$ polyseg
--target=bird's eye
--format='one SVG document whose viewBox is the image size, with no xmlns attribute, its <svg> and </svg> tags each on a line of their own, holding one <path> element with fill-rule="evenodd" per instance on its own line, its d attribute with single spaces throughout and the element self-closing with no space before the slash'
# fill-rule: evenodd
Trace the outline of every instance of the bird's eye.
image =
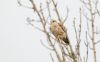
<svg viewBox="0 0 100 62">
<path fill-rule="evenodd" d="M 54 19 L 53 22 L 55 22 Z"/>
</svg>

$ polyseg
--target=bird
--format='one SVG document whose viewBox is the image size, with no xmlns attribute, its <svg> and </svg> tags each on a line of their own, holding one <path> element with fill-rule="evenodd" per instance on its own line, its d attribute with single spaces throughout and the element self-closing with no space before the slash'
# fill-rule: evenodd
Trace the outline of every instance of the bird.
<svg viewBox="0 0 100 62">
<path fill-rule="evenodd" d="M 54 36 L 58 39 L 62 40 L 65 44 L 69 45 L 69 41 L 67 33 L 65 27 L 64 28 L 63 23 L 59 22 L 58 22 L 55 20 L 51 20 L 50 23 L 50 30 Z"/>
</svg>

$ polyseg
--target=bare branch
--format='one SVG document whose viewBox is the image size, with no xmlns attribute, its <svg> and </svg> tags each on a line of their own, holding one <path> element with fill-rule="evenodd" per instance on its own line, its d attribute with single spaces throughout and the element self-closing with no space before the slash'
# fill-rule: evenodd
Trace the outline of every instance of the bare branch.
<svg viewBox="0 0 100 62">
<path fill-rule="evenodd" d="M 21 0 L 17 0 L 17 2 L 19 5 L 20 6 L 25 7 L 23 8 L 33 9 L 30 7 L 26 6 L 19 1 Z"/>
<path fill-rule="evenodd" d="M 50 48 L 45 45 L 42 40 L 40 40 L 41 44 L 46 48 L 53 51 L 53 48 Z"/>
<path fill-rule="evenodd" d="M 61 18 L 57 8 L 57 3 L 54 2 L 54 0 L 52 0 L 53 6 L 54 4 L 55 11 L 58 17 L 58 19 L 61 23 Z"/>
<path fill-rule="evenodd" d="M 100 39 L 99 41 L 95 42 L 95 44 L 96 44 L 100 43 Z"/>
<path fill-rule="evenodd" d="M 91 41 L 92 39 L 92 38 L 90 34 L 89 22 L 87 20 L 87 33 L 90 39 Z"/>
<path fill-rule="evenodd" d="M 54 60 L 51 53 L 50 54 L 50 55 L 52 62 L 54 62 Z"/>
<path fill-rule="evenodd" d="M 88 37 L 87 36 L 87 31 L 86 33 L 86 43 L 84 42 L 87 49 L 86 56 L 86 61 L 85 62 L 89 61 L 88 60 L 88 56 L 89 52 L 87 51 L 89 51 L 88 47 L 89 47 Z"/>
<path fill-rule="evenodd" d="M 50 6 L 49 6 L 51 2 L 47 2 L 49 1 L 45 2 L 47 3 L 47 7 L 49 15 L 48 18 L 50 17 L 51 18 Z"/>
<path fill-rule="evenodd" d="M 100 12 L 97 8 L 97 12 L 100 17 Z"/>
<path fill-rule="evenodd" d="M 91 19 L 86 15 L 88 14 L 83 13 L 83 16 L 88 20 L 91 22 Z"/>
<path fill-rule="evenodd" d="M 85 0 L 80 0 L 89 11 L 90 9 L 90 8 L 88 4 L 90 3 L 88 2 L 83 1 Z M 88 1 L 89 0 L 87 0 L 87 1 Z"/>
<path fill-rule="evenodd" d="M 76 28 L 75 23 L 75 19 L 77 18 L 74 18 L 73 24 L 75 24 L 73 26 L 75 31 L 76 37 L 77 42 L 78 41 L 78 37 Z"/>
<path fill-rule="evenodd" d="M 44 32 L 44 30 L 36 26 L 29 21 L 27 21 L 29 25 L 30 25 L 38 30 L 42 32 Z"/>
<path fill-rule="evenodd" d="M 64 24 L 66 20 L 67 21 L 69 13 L 69 9 L 67 7 L 67 13 L 65 18 L 63 22 Z"/>
</svg>

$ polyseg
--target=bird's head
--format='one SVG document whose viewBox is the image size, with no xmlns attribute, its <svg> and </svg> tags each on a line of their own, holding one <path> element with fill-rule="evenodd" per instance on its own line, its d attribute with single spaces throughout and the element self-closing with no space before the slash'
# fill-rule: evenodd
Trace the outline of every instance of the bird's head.
<svg viewBox="0 0 100 62">
<path fill-rule="evenodd" d="M 53 23 L 57 21 L 52 19 L 50 22 L 51 25 Z"/>
</svg>

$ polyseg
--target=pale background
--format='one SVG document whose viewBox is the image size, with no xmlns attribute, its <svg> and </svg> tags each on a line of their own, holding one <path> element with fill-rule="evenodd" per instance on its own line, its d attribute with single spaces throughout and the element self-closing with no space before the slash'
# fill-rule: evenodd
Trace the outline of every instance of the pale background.
<svg viewBox="0 0 100 62">
<path fill-rule="evenodd" d="M 17 2 L 16 0 L 0 0 L 0 62 L 51 62 L 51 59 L 49 55 L 50 53 L 50 51 L 46 49 L 46 48 L 41 45 L 40 40 L 41 39 L 43 39 L 43 37 L 41 33 L 33 28 L 29 25 L 27 25 L 26 18 L 29 17 L 33 17 L 32 15 L 33 11 L 26 8 L 20 7 Z M 63 7 L 64 3 L 65 5 L 66 3 L 69 8 L 71 13 L 70 12 L 71 17 L 69 17 L 69 20 L 73 20 L 70 18 L 73 18 L 79 15 L 77 13 L 79 12 L 78 8 L 80 7 L 80 3 L 79 0 L 64 0 L 61 2 L 58 3 L 62 6 L 63 9 Z M 98 54 L 97 58 L 100 58 L 100 53 L 99 55 L 100 50 L 100 46 L 98 44 L 97 52 L 98 50 L 97 54 Z M 99 21 L 97 22 L 99 29 L 100 27 L 100 18 Z M 70 23 L 69 27 L 73 24 L 69 22 L 68 21 L 68 25 Z M 92 62 L 92 57 L 90 57 L 90 62 Z M 38 3 L 41 0 L 37 0 Z M 71 37 L 75 37 L 73 35 L 73 33 Z M 100 62 L 100 59 L 98 59 L 98 62 Z M 63 5 L 61 4 L 62 2 L 63 4 Z M 82 51 L 84 49 L 83 47 Z"/>
</svg>

